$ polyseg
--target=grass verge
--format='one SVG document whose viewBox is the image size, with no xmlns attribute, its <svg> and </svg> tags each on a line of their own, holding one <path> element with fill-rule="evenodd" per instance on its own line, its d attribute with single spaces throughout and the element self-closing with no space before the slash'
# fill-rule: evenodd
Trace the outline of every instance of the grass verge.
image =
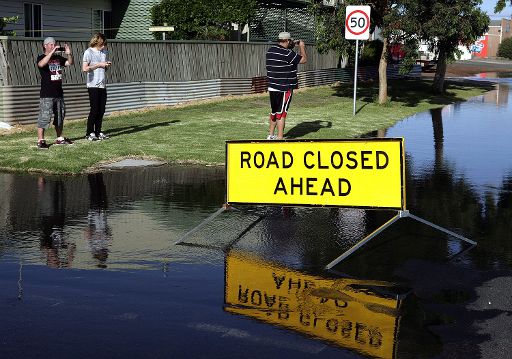
<svg viewBox="0 0 512 359">
<path fill-rule="evenodd" d="M 51 146 L 49 150 L 39 150 L 36 145 L 36 126 L 26 126 L 0 134 L 0 169 L 5 171 L 26 172 L 41 172 L 57 174 L 77 174 L 91 169 L 101 163 L 127 158 L 159 159 L 169 163 L 189 163 L 220 164 L 224 163 L 225 139 L 265 139 L 267 134 L 269 105 L 268 94 L 262 94 L 202 101 L 180 106 L 153 109 L 114 115 L 104 118 L 103 130 L 112 138 L 105 141 L 90 142 L 85 139 L 85 120 L 66 121 L 63 135 L 75 141 L 73 146 Z M 447 93 L 441 96 L 430 94 L 430 83 L 426 81 L 401 80 L 388 82 L 390 102 L 384 105 L 374 103 L 378 93 L 378 85 L 373 83 L 359 85 L 356 117 L 352 117 L 352 85 L 328 86 L 302 89 L 295 92 L 287 121 L 285 137 L 291 139 L 351 138 L 373 131 L 391 126 L 398 121 L 415 113 L 457 102 L 463 101 L 492 89 L 489 84 L 450 83 Z M 55 134 L 52 127 L 46 134 L 47 142 L 52 144 Z"/>
</svg>

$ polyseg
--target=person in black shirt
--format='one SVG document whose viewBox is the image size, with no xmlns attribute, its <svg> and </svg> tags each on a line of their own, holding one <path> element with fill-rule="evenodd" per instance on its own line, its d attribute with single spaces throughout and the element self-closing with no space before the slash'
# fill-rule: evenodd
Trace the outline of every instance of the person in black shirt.
<svg viewBox="0 0 512 359">
<path fill-rule="evenodd" d="M 54 37 L 46 37 L 43 43 L 44 54 L 39 55 L 36 62 L 41 75 L 40 108 L 37 127 L 38 139 L 37 147 L 41 149 L 49 149 L 44 137 L 45 130 L 49 128 L 51 119 L 53 114 L 54 119 L 53 123 L 55 127 L 57 138 L 54 144 L 63 145 L 72 144 L 72 141 L 62 136 L 65 111 L 65 105 L 63 96 L 62 81 L 62 68 L 73 64 L 73 59 L 70 48 L 67 43 L 63 48 L 57 46 Z M 66 57 L 55 54 L 55 52 L 64 50 Z"/>
<path fill-rule="evenodd" d="M 295 43 L 289 32 L 281 32 L 278 37 L 278 42 L 267 50 L 266 57 L 266 64 L 268 83 L 268 89 L 270 97 L 271 109 L 269 124 L 269 134 L 267 139 L 283 139 L 283 133 L 285 125 L 285 120 L 294 89 L 298 87 L 297 72 L 297 65 L 307 63 L 307 58 L 304 41 L 300 40 Z M 299 54 L 291 50 L 294 46 L 298 42 Z M 278 135 L 273 135 L 277 124 Z"/>
</svg>

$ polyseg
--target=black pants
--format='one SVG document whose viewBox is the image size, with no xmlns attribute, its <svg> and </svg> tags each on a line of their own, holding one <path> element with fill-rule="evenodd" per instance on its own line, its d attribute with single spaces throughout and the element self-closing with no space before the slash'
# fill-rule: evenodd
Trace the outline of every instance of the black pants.
<svg viewBox="0 0 512 359">
<path fill-rule="evenodd" d="M 101 131 L 102 123 L 106 105 L 107 99 L 107 92 L 105 88 L 88 88 L 89 99 L 90 103 L 90 112 L 88 117 L 87 126 L 87 131 L 86 136 L 94 132 L 98 137 Z"/>
</svg>

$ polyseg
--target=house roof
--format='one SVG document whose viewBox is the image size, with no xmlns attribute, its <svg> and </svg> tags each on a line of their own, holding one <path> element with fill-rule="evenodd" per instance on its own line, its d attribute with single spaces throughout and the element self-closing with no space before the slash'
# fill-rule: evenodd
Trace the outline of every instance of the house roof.
<svg viewBox="0 0 512 359">
<path fill-rule="evenodd" d="M 489 26 L 496 26 L 500 27 L 501 25 L 501 19 L 499 20 L 491 20 L 489 24 Z"/>
</svg>

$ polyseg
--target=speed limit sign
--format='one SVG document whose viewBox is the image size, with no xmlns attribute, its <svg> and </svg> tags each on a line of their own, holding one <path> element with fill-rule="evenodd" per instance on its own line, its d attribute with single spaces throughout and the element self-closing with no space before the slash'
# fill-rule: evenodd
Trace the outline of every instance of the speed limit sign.
<svg viewBox="0 0 512 359">
<path fill-rule="evenodd" d="M 352 40 L 369 40 L 370 16 L 371 6 L 347 6 L 346 9 L 345 34 L 345 39 Z"/>
</svg>

